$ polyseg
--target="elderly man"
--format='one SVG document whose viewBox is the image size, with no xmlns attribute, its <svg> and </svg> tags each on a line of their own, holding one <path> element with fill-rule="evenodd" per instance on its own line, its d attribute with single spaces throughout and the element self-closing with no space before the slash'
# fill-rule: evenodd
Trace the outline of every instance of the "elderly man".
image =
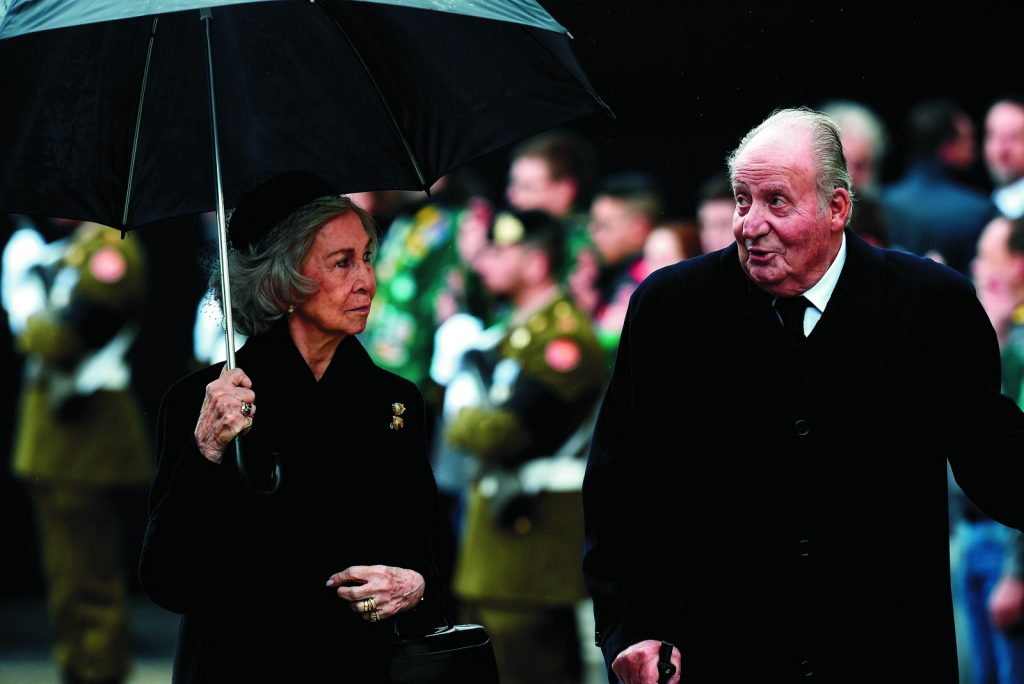
<svg viewBox="0 0 1024 684">
<path fill-rule="evenodd" d="M 597 636 L 614 682 L 654 684 L 660 671 L 674 671 L 669 682 L 771 681 L 954 682 L 958 680 L 950 594 L 946 475 L 947 457 L 963 490 L 992 516 L 1018 528 L 1024 525 L 1024 497 L 1020 496 L 1024 415 L 999 390 L 999 353 L 994 333 L 967 279 L 932 261 L 872 247 L 847 229 L 851 211 L 850 183 L 835 120 L 810 110 L 782 110 L 749 132 L 728 160 L 735 194 L 734 246 L 658 271 L 632 297 L 611 383 L 596 428 L 584 486 L 585 541 L 584 576 L 595 601 Z"/>
</svg>

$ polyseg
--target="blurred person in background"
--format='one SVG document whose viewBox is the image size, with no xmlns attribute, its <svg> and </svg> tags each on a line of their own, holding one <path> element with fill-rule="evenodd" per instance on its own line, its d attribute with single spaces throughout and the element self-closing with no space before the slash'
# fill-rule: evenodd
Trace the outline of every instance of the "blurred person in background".
<svg viewBox="0 0 1024 684">
<path fill-rule="evenodd" d="M 982 684 L 1010 684 L 1024 681 L 1024 533 L 1003 526 L 985 514 L 958 489 L 954 488 L 956 548 L 959 552 L 959 594 L 967 615 L 972 681 Z M 998 216 L 988 224 L 982 233 L 973 267 L 978 296 L 996 331 L 1002 363 L 1002 392 L 1024 406 L 1024 218 L 1011 220 Z"/>
<path fill-rule="evenodd" d="M 728 247 L 735 242 L 732 230 L 732 222 L 735 209 L 735 199 L 731 183 L 727 175 L 723 173 L 718 173 L 706 179 L 700 186 L 697 199 L 698 215 L 702 253 L 706 254 Z"/>
<path fill-rule="evenodd" d="M 970 275 L 970 265 L 982 230 L 995 213 L 992 203 L 984 194 L 959 182 L 956 178 L 974 165 L 977 158 L 977 145 L 974 126 L 970 118 L 957 103 L 947 99 L 934 99 L 915 104 L 908 116 L 910 163 L 905 175 L 885 189 L 882 197 L 893 244 L 920 256 L 929 256 L 946 264 L 965 275 Z"/>
<path fill-rule="evenodd" d="M 13 462 L 14 472 L 29 484 L 36 509 L 50 613 L 55 631 L 55 655 L 64 682 L 123 682 L 130 672 L 130 644 L 127 602 L 129 587 L 123 550 L 125 528 L 135 501 L 152 475 L 152 456 L 141 410 L 131 388 L 131 374 L 127 356 L 138 332 L 140 314 L 146 299 L 145 257 L 137 240 L 99 224 L 58 221 L 67 236 L 50 242 L 28 225 L 14 232 L 3 253 L 3 301 L 19 349 L 26 359 Z"/>
<path fill-rule="evenodd" d="M 534 210 L 543 211 L 558 219 L 566 232 L 566 258 L 558 280 L 564 284 L 580 259 L 593 261 L 589 248 L 588 218 L 586 210 L 598 171 L 597 155 L 591 143 L 574 132 L 564 129 L 555 129 L 528 138 L 513 147 L 505 195 L 509 206 L 517 211 Z"/>
<path fill-rule="evenodd" d="M 985 122 L 984 156 L 989 173 L 996 186 L 992 196 L 994 203 L 1002 215 L 1012 219 L 1024 215 L 1024 95 L 1006 95 L 997 101 L 989 108 Z"/>
<path fill-rule="evenodd" d="M 645 243 L 653 227 L 662 218 L 663 200 L 661 191 L 655 179 L 646 173 L 632 171 L 615 174 L 604 179 L 596 191 L 591 205 L 589 231 L 596 259 L 591 267 L 582 259 L 570 278 L 570 290 L 577 305 L 591 316 L 598 338 L 611 360 L 617 346 L 630 297 L 644 276 L 643 251 Z"/>
<path fill-rule="evenodd" d="M 701 254 L 699 227 L 694 221 L 675 220 L 661 223 L 651 230 L 644 244 L 643 253 L 643 272 L 641 280 L 658 269 Z"/>
<path fill-rule="evenodd" d="M 465 619 L 485 625 L 492 637 L 503 684 L 578 684 L 583 669 L 576 607 L 587 597 L 578 568 L 583 536 L 580 490 L 592 415 L 605 379 L 605 360 L 588 319 L 560 289 L 556 277 L 564 257 L 564 229 L 555 218 L 541 211 L 499 212 L 491 225 L 488 243 L 478 258 L 478 267 L 489 293 L 509 299 L 513 311 L 505 324 L 489 333 L 490 342 L 468 349 L 461 362 L 476 379 L 476 394 L 466 398 L 444 430 L 448 444 L 474 456 L 478 471 L 469 496 L 465 533 L 459 552 L 454 585 Z"/>
</svg>

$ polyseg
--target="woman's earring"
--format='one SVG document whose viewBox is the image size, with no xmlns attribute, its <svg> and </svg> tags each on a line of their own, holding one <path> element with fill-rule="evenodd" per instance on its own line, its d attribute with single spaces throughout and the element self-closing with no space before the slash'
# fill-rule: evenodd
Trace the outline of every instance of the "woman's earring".
<svg viewBox="0 0 1024 684">
<path fill-rule="evenodd" d="M 295 309 L 294 305 L 289 305 L 287 309 L 287 314 L 290 315 L 294 313 Z"/>
</svg>

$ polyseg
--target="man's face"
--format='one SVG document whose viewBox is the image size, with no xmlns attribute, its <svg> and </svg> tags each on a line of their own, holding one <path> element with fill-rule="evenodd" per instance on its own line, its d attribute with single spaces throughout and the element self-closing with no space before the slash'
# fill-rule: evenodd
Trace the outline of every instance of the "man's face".
<svg viewBox="0 0 1024 684">
<path fill-rule="evenodd" d="M 739 156 L 734 166 L 733 184 L 736 195 L 736 208 L 733 219 L 733 232 L 739 247 L 739 259 L 748 276 L 762 289 L 774 295 L 786 297 L 801 294 L 818 282 L 834 260 L 841 243 L 841 235 L 849 209 L 849 194 L 843 189 L 837 189 L 823 212 L 820 207 L 816 181 L 817 171 L 808 131 L 801 126 L 780 124 L 760 132 Z"/>
<path fill-rule="evenodd" d="M 511 166 L 506 194 L 510 206 L 520 211 L 541 210 L 557 217 L 565 216 L 572 208 L 573 197 L 569 181 L 552 178 L 551 171 L 546 160 L 536 155 L 518 158 Z"/>
<path fill-rule="evenodd" d="M 604 264 L 616 264 L 642 249 L 646 231 L 637 224 L 643 219 L 637 216 L 624 201 L 610 197 L 599 197 L 592 203 L 589 229 L 592 240 Z"/>
<path fill-rule="evenodd" d="M 1009 290 L 1011 286 L 1016 286 L 1020 283 L 1013 282 L 1016 271 L 1008 245 L 1012 225 L 1007 219 L 999 217 L 993 220 L 987 225 L 978 242 L 977 253 L 972 265 L 974 281 L 979 294 L 994 290 Z"/>
<path fill-rule="evenodd" d="M 733 229 L 733 220 L 736 204 L 733 199 L 713 199 L 703 202 L 698 211 L 698 218 L 700 226 L 700 238 L 702 245 L 702 250 L 705 254 L 720 249 L 727 247 L 734 242 Z"/>
<path fill-rule="evenodd" d="M 985 159 L 991 176 L 996 183 L 1003 185 L 1011 183 L 1024 176 L 1024 108 L 1012 103 L 1002 102 L 993 106 L 986 118 L 986 128 L 984 148 Z"/>
<path fill-rule="evenodd" d="M 496 296 L 513 296 L 522 287 L 523 275 L 527 259 L 527 248 L 520 244 L 501 246 L 489 242 L 480 252 L 476 261 L 476 268 L 488 292 Z"/>
</svg>

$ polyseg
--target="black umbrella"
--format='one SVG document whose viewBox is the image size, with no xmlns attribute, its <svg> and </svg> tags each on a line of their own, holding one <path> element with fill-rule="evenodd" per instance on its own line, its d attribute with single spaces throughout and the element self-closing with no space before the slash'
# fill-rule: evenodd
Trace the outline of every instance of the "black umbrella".
<svg viewBox="0 0 1024 684">
<path fill-rule="evenodd" d="M 425 189 L 449 170 L 525 136 L 608 108 L 595 93 L 572 55 L 564 29 L 532 0 L 476 0 L 459 4 L 444 0 L 151 0 L 143 4 L 111 0 L 0 0 L 0 61 L 5 105 L 0 110 L 0 211 L 90 220 L 125 230 L 179 215 L 217 211 L 221 260 L 227 258 L 224 197 L 237 197 L 252 183 L 288 170 L 305 169 L 323 176 L 342 192 L 390 189 Z M 227 268 L 222 268 L 228 363 L 234 365 Z"/>
</svg>

